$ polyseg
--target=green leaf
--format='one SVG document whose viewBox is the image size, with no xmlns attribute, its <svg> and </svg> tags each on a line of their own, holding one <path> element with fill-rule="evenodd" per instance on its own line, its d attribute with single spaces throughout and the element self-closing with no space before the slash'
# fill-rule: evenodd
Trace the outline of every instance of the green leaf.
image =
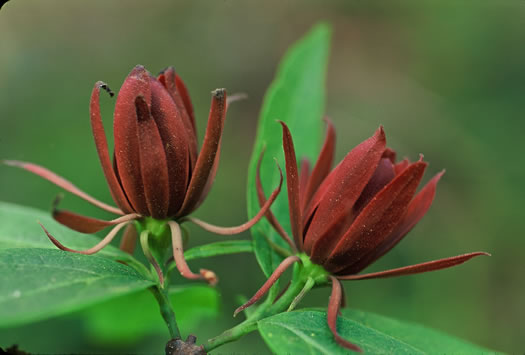
<svg viewBox="0 0 525 355">
<path fill-rule="evenodd" d="M 290 48 L 283 59 L 274 80 L 266 93 L 259 121 L 254 148 L 249 167 L 249 174 L 247 192 L 249 217 L 253 217 L 260 209 L 256 193 L 255 182 L 257 163 L 264 145 L 266 149 L 261 168 L 261 177 L 266 194 L 276 187 L 279 181 L 279 173 L 273 158 L 276 158 L 281 168 L 285 167 L 282 149 L 282 140 L 281 127 L 275 120 L 281 120 L 287 123 L 292 133 L 298 160 L 306 156 L 314 163 L 320 147 L 322 137 L 325 94 L 325 80 L 331 33 L 330 27 L 325 24 L 318 24 L 306 36 Z M 288 247 L 281 238 L 271 227 L 267 221 L 263 220 L 251 229 L 256 257 L 264 273 L 269 276 L 283 258 L 271 248 L 266 238 L 284 247 Z M 290 232 L 290 226 L 286 186 L 283 184 L 283 189 L 271 209 L 286 231 Z"/>
<path fill-rule="evenodd" d="M 96 342 L 111 345 L 125 344 L 129 345 L 140 341 L 143 337 L 154 334 L 167 335 L 167 329 L 159 311 L 159 307 L 150 291 L 144 290 L 98 304 L 82 312 L 81 315 L 85 321 L 85 327 L 87 332 Z M 220 295 L 216 289 L 203 285 L 190 285 L 171 288 L 169 292 L 179 328 L 185 332 L 193 333 L 201 322 L 215 318 L 219 315 L 220 301 Z"/>
<path fill-rule="evenodd" d="M 485 354 L 494 352 L 438 331 L 416 324 L 404 322 L 373 314 L 355 310 L 344 309 L 338 318 L 337 327 L 339 334 L 346 339 L 362 348 L 366 354 L 390 354 L 394 353 L 419 354 L 437 353 L 444 354 Z M 279 314 L 262 320 L 258 324 L 260 333 L 270 348 L 276 353 L 321 354 L 349 354 L 348 350 L 337 344 L 326 322 L 326 312 L 312 309 Z"/>
<path fill-rule="evenodd" d="M 98 302 L 146 288 L 152 285 L 151 281 L 146 280 L 132 268 L 108 259 L 96 256 L 89 256 L 49 249 L 17 249 L 0 249 L 0 274 L 2 278 L 0 285 L 0 327 L 17 325 L 59 315 L 76 310 Z"/>
<path fill-rule="evenodd" d="M 37 222 L 42 223 L 51 234 L 67 247 L 80 250 L 88 249 L 98 243 L 101 240 L 95 236 L 83 234 L 72 230 L 60 224 L 52 219 L 50 212 L 46 212 L 31 208 L 0 201 L 0 249 L 21 248 L 42 248 L 57 249 L 49 240 L 42 229 Z M 116 260 L 128 260 L 132 258 L 130 255 L 109 244 L 96 255 L 109 257 Z"/>
<path fill-rule="evenodd" d="M 253 252 L 253 247 L 251 242 L 246 240 L 233 240 L 231 241 L 224 241 L 212 243 L 192 248 L 184 252 L 185 260 L 191 260 L 201 258 L 205 258 L 214 256 L 231 254 L 240 253 L 246 253 Z"/>
</svg>

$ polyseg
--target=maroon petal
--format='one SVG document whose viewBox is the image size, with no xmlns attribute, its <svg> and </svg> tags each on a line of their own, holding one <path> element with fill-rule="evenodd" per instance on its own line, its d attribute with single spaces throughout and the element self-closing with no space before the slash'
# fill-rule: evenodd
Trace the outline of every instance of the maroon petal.
<svg viewBox="0 0 525 355">
<path fill-rule="evenodd" d="M 332 290 L 329 302 L 327 313 L 327 322 L 330 329 L 333 334 L 335 339 L 338 344 L 348 349 L 358 352 L 362 352 L 362 349 L 356 345 L 346 340 L 340 336 L 337 332 L 336 326 L 337 322 L 337 317 L 339 313 L 339 309 L 341 304 L 341 300 L 343 295 L 342 288 L 340 281 L 334 277 L 330 276 L 332 283 Z"/>
<path fill-rule="evenodd" d="M 121 185 L 116 176 L 111 164 L 105 132 L 100 112 L 100 106 L 99 102 L 100 90 L 102 88 L 109 90 L 106 84 L 100 81 L 96 83 L 92 93 L 90 104 L 90 117 L 93 135 L 97 151 L 102 168 L 112 196 L 117 205 L 126 213 L 131 213 L 133 210 L 123 190 Z"/>
<path fill-rule="evenodd" d="M 202 148 L 197 160 L 187 191 L 183 205 L 177 214 L 178 217 L 184 216 L 192 212 L 198 203 L 209 179 L 214 165 L 219 147 L 225 120 L 226 108 L 226 89 L 218 89 L 213 92 L 212 102 L 207 127 Z"/>
<path fill-rule="evenodd" d="M 95 233 L 108 227 L 114 225 L 133 220 L 141 216 L 134 213 L 123 216 L 113 220 L 107 221 L 84 216 L 65 210 L 55 210 L 53 212 L 53 218 L 60 223 L 78 232 L 90 234 Z"/>
<path fill-rule="evenodd" d="M 135 104 L 135 99 L 139 96 L 143 96 L 149 107 L 151 103 L 150 76 L 143 66 L 136 66 L 127 77 L 123 84 L 117 97 L 114 114 L 114 124 L 115 156 L 120 179 L 124 190 L 134 210 L 143 215 L 148 215 L 149 211 L 144 190 L 144 184 L 141 173 L 139 139 L 138 134 L 137 112 Z"/>
<path fill-rule="evenodd" d="M 295 242 L 295 243 L 300 251 L 303 247 L 302 223 L 302 214 L 300 202 L 299 177 L 296 158 L 293 141 L 291 134 L 285 122 L 279 121 L 281 123 L 283 132 L 283 144 L 286 166 L 286 172 L 288 196 L 289 210 L 292 232 Z"/>
<path fill-rule="evenodd" d="M 317 161 L 308 182 L 307 188 L 301 190 L 301 194 L 304 194 L 302 208 L 305 209 L 308 203 L 330 171 L 333 162 L 335 147 L 335 140 L 336 138 L 335 129 L 331 121 L 327 117 L 325 120 L 327 124 L 327 130 L 325 140 Z"/>
<path fill-rule="evenodd" d="M 290 247 L 292 251 L 297 252 L 297 249 L 290 237 L 286 232 L 282 226 L 277 220 L 275 216 L 269 208 L 265 215 L 265 216 L 269 222 L 283 239 Z M 259 158 L 257 166 L 256 179 L 256 189 L 260 207 L 262 208 L 266 203 L 267 201 L 262 185 L 260 174 L 260 169 L 262 161 L 264 154 L 264 149 L 263 149 Z M 282 172 L 281 174 L 281 180 L 282 178 Z"/>
<path fill-rule="evenodd" d="M 382 158 L 386 158 L 390 160 L 392 164 L 396 164 L 396 160 L 397 154 L 393 149 L 387 147 L 383 153 Z"/>
<path fill-rule="evenodd" d="M 134 252 L 136 245 L 137 240 L 138 238 L 138 234 L 136 228 L 134 224 L 128 224 L 125 229 L 123 233 L 123 234 L 119 248 L 123 251 L 128 253 L 132 255 Z"/>
<path fill-rule="evenodd" d="M 412 200 L 408 206 L 406 214 L 401 221 L 387 238 L 375 249 L 349 270 L 343 270 L 341 274 L 354 273 L 360 271 L 380 258 L 393 248 L 398 242 L 402 240 L 407 233 L 413 228 L 426 213 L 430 207 L 434 198 L 437 184 L 444 172 L 444 170 L 432 178 L 417 194 Z"/>
<path fill-rule="evenodd" d="M 301 262 L 301 259 L 297 256 L 289 256 L 283 260 L 270 276 L 260 289 L 256 292 L 254 296 L 244 304 L 235 310 L 234 317 L 239 313 L 245 309 L 249 307 L 255 303 L 263 297 L 286 270 L 296 262 Z"/>
<path fill-rule="evenodd" d="M 314 196 L 309 206 L 309 210 L 316 207 L 317 211 L 313 217 L 309 228 L 306 234 L 304 249 L 308 255 L 312 255 L 312 248 L 317 244 L 316 258 L 327 256 L 339 238 L 340 234 L 326 232 L 333 228 L 337 229 L 337 225 L 351 212 L 352 208 L 375 171 L 377 167 L 385 148 L 386 140 L 383 129 L 381 126 L 373 136 L 360 144 L 347 154 L 345 158 L 325 179 Z M 305 215 L 305 222 L 313 212 L 313 210 Z"/>
<path fill-rule="evenodd" d="M 22 168 L 23 169 L 41 177 L 69 192 L 79 197 L 96 206 L 109 212 L 122 215 L 124 213 L 119 209 L 106 204 L 92 197 L 78 188 L 67 180 L 47 169 L 41 166 L 34 164 L 20 161 L 6 160 L 3 163 L 10 166 Z"/>
<path fill-rule="evenodd" d="M 400 162 L 394 165 L 396 166 L 394 167 L 396 176 L 398 175 L 407 168 L 410 164 L 409 160 L 406 158 Z"/>
<path fill-rule="evenodd" d="M 382 158 L 376 170 L 368 183 L 353 207 L 352 212 L 353 216 L 357 216 L 370 200 L 385 186 L 394 179 L 395 175 L 394 167 L 390 159 L 386 158 Z"/>
<path fill-rule="evenodd" d="M 267 201 L 263 205 L 257 214 L 251 219 L 245 223 L 239 226 L 233 227 L 222 227 L 216 226 L 192 217 L 187 217 L 186 219 L 206 230 L 213 233 L 224 235 L 230 235 L 242 233 L 250 228 L 254 225 L 268 213 L 272 204 L 275 200 L 280 192 L 282 185 L 283 180 L 283 176 L 279 166 L 277 165 L 279 169 L 280 175 L 280 181 L 278 186 L 272 193 Z"/>
<path fill-rule="evenodd" d="M 306 197 L 305 193 L 308 183 L 309 177 L 310 179 L 311 169 L 310 162 L 307 157 L 303 157 L 300 162 L 299 179 L 300 202 L 301 209 L 304 210 L 304 205 L 308 202 L 304 202 L 306 201 Z"/>
<path fill-rule="evenodd" d="M 215 285 L 218 281 L 216 274 L 212 271 L 205 269 L 200 269 L 200 273 L 196 274 L 191 271 L 187 264 L 184 256 L 183 247 L 182 235 L 181 230 L 179 224 L 174 221 L 169 221 L 168 224 L 170 228 L 172 237 L 173 256 L 176 264 L 176 266 L 182 276 L 188 279 L 202 279 L 207 281 L 211 285 Z"/>
<path fill-rule="evenodd" d="M 427 164 L 423 160 L 413 164 L 380 191 L 356 218 L 350 228 L 334 247 L 326 261 L 322 260 L 324 266 L 328 271 L 335 273 L 353 265 L 370 252 L 379 246 L 398 224 L 404 215 L 422 177 Z M 314 247 L 323 250 L 324 246 L 318 244 Z M 322 254 L 317 252 L 316 256 Z"/>
<path fill-rule="evenodd" d="M 159 131 L 155 122 L 151 116 L 149 109 L 144 97 L 138 96 L 135 100 L 136 110 L 136 114 L 138 121 L 137 125 L 139 141 L 140 165 L 140 172 L 142 175 L 143 187 L 150 216 L 159 219 L 163 219 L 167 217 L 168 208 L 170 203 L 170 188 L 168 172 L 168 166 L 163 143 Z"/>
<path fill-rule="evenodd" d="M 169 94 L 176 105 L 177 110 L 180 114 L 182 122 L 186 131 L 186 135 L 188 140 L 188 145 L 192 167 L 192 170 L 196 162 L 198 152 L 197 141 L 197 135 L 193 113 L 193 109 L 186 88 L 180 79 L 179 87 L 177 87 L 177 76 L 173 67 L 169 67 L 161 72 L 158 77 L 158 81 L 162 84 Z M 187 101 L 183 100 L 180 88 L 183 89 Z M 191 109 L 191 117 L 189 111 Z"/>
<path fill-rule="evenodd" d="M 188 114 L 190 118 L 195 135 L 197 135 L 196 125 L 195 121 L 194 112 L 189 93 L 183 81 L 180 77 L 180 76 L 176 74 L 175 79 L 176 87 L 182 98 L 185 107 Z"/>
<path fill-rule="evenodd" d="M 64 251 L 72 252 L 81 254 L 90 255 L 96 253 L 102 249 L 110 243 L 114 238 L 122 227 L 126 226 L 130 222 L 123 222 L 118 224 L 98 243 L 93 247 L 86 250 L 77 250 L 66 247 L 63 245 L 55 238 L 49 233 L 43 225 L 39 223 L 50 240 L 56 247 Z"/>
<path fill-rule="evenodd" d="M 474 257 L 483 255 L 488 256 L 492 256 L 488 253 L 484 252 L 474 252 L 470 253 L 441 259 L 418 264 L 409 266 L 377 272 L 365 274 L 357 275 L 337 276 L 338 279 L 343 280 L 358 280 L 378 278 L 384 278 L 408 275 L 433 271 L 452 267 L 463 263 Z"/>
</svg>

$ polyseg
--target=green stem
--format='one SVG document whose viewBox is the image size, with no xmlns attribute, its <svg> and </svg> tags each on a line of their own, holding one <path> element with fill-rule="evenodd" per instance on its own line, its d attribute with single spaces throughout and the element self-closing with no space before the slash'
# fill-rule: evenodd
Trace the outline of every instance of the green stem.
<svg viewBox="0 0 525 355">
<path fill-rule="evenodd" d="M 168 328 L 170 335 L 172 339 L 180 339 L 181 337 L 179 329 L 176 321 L 175 314 L 171 305 L 166 288 L 161 288 L 158 286 L 154 286 L 149 288 L 149 289 L 153 294 L 158 302 L 161 314 Z"/>
<path fill-rule="evenodd" d="M 299 277 L 302 267 L 297 264 L 294 268 L 294 276 L 290 285 L 286 291 L 277 301 L 273 302 L 275 298 L 275 293 L 272 288 L 269 296 L 246 320 L 234 327 L 225 331 L 221 334 L 214 338 L 210 339 L 203 345 L 206 352 L 208 352 L 222 345 L 236 340 L 248 333 L 257 330 L 257 322 L 272 315 L 282 312 L 290 305 L 304 287 L 307 281 L 300 277 Z"/>
</svg>

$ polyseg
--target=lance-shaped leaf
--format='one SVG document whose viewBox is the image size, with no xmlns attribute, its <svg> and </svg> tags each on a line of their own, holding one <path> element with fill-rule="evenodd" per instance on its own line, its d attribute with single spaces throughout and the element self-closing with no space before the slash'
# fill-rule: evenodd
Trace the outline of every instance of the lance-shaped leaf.
<svg viewBox="0 0 525 355">
<path fill-rule="evenodd" d="M 279 125 L 276 120 L 285 122 L 294 134 L 294 142 L 298 161 L 307 156 L 312 162 L 317 156 L 321 142 L 325 94 L 325 80 L 331 31 L 327 24 L 319 24 L 287 52 L 279 67 L 275 78 L 265 96 L 259 120 L 256 139 L 249 168 L 247 193 L 249 218 L 255 216 L 260 209 L 257 195 L 256 182 L 257 165 L 262 149 L 266 146 L 265 157 L 261 165 L 261 177 L 264 189 L 267 191 L 278 183 L 279 175 L 273 164 L 273 158 L 277 158 L 278 163 L 281 167 L 285 167 L 281 136 L 277 134 Z M 266 238 L 282 247 L 289 247 L 267 221 L 262 221 L 251 229 L 255 251 L 258 261 L 264 273 L 269 276 L 282 260 L 282 256 L 276 252 Z M 273 212 L 288 234 L 292 235 L 289 220 L 287 194 L 283 190 L 272 206 Z"/>
</svg>

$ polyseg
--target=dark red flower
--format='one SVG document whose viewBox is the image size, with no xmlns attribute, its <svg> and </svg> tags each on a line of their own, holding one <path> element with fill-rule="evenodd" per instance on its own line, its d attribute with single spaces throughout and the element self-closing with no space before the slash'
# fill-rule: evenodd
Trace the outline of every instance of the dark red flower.
<svg viewBox="0 0 525 355">
<path fill-rule="evenodd" d="M 46 231 L 50 239 L 61 249 L 88 254 L 96 252 L 108 243 L 122 227 L 134 220 L 149 217 L 159 220 L 175 220 L 181 222 L 184 218 L 215 232 L 225 234 L 236 234 L 248 229 L 262 217 L 280 191 L 280 185 L 274 192 L 273 196 L 256 217 L 241 226 L 229 228 L 211 226 L 197 219 L 186 217 L 202 203 L 210 189 L 217 171 L 222 134 L 228 103 L 225 89 L 213 90 L 208 123 L 202 147 L 199 153 L 193 107 L 185 84 L 170 66 L 155 78 L 141 65 L 134 68 L 124 82 L 117 97 L 114 113 L 114 140 L 115 144 L 112 163 L 100 114 L 99 97 L 102 88 L 114 96 L 105 83 L 97 81 L 91 95 L 90 110 L 92 130 L 100 162 L 112 196 L 118 208 L 107 205 L 86 194 L 68 181 L 48 170 L 35 164 L 17 161 L 4 161 L 9 165 L 20 167 L 44 178 L 70 192 L 107 211 L 122 216 L 111 221 L 105 221 L 79 215 L 69 211 L 54 209 L 53 216 L 57 221 L 75 230 L 86 233 L 93 233 L 112 225 L 117 225 L 100 244 L 86 251 L 77 251 L 64 247 Z M 180 239 L 180 229 L 170 221 L 174 242 L 174 255 L 183 276 L 194 278 L 200 277 L 185 269 Z M 123 244 L 128 250 L 133 241 L 124 240 Z M 134 233 L 124 234 L 133 238 Z"/>
<path fill-rule="evenodd" d="M 315 166 L 311 170 L 309 160 L 302 159 L 300 173 L 298 169 L 291 133 L 285 123 L 281 122 L 283 130 L 283 145 L 285 156 L 288 196 L 293 242 L 272 214 L 268 211 L 267 218 L 274 227 L 295 252 L 305 253 L 313 263 L 322 266 L 330 275 L 333 287 L 327 316 L 329 326 L 339 344 L 353 350 L 360 351 L 359 347 L 341 338 L 336 331 L 336 320 L 342 296 L 342 289 L 339 280 L 353 280 L 390 277 L 413 274 L 442 269 L 460 264 L 476 256 L 489 254 L 481 252 L 471 253 L 400 268 L 366 274 L 357 274 L 388 252 L 412 229 L 428 210 L 434 197 L 437 184 L 444 172 L 437 173 L 417 194 L 417 188 L 428 164 L 421 159 L 413 163 L 406 159 L 396 162 L 396 152 L 386 146 L 386 138 L 381 126 L 374 135 L 357 146 L 331 171 L 335 142 L 335 131 L 331 122 L 327 121 L 328 128 L 325 141 Z M 258 300 L 284 271 L 288 267 L 300 259 L 295 256 L 288 256 L 256 295 L 237 311 L 244 309 Z M 257 176 L 257 187 L 260 204 L 266 202 L 259 176 Z"/>
</svg>

